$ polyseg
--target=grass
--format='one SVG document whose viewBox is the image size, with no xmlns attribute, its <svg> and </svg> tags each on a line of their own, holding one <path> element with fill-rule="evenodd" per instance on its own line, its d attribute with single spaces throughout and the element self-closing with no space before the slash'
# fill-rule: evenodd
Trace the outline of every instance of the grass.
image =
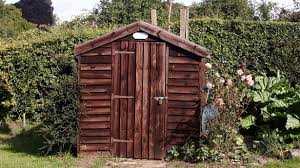
<svg viewBox="0 0 300 168">
<path fill-rule="evenodd" d="M 75 160 L 77 159 L 69 154 L 61 157 L 49 156 L 44 156 L 40 154 L 39 148 L 43 147 L 42 141 L 42 137 L 38 133 L 40 127 L 29 125 L 26 129 L 22 129 L 22 128 L 16 124 L 12 124 L 3 131 L 0 130 L 0 168 L 21 168 L 19 167 L 26 168 L 56 168 L 60 167 L 62 168 L 69 167 L 67 168 L 74 167 Z"/>
<path fill-rule="evenodd" d="M 300 157 L 295 157 L 295 158 L 287 160 L 279 161 L 272 161 L 264 165 L 259 167 L 260 168 L 299 168 L 300 166 Z"/>
</svg>

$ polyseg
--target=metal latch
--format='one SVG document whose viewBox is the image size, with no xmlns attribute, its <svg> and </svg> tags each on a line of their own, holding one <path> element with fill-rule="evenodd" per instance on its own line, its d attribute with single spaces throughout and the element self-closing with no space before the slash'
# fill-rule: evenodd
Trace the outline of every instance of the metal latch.
<svg viewBox="0 0 300 168">
<path fill-rule="evenodd" d="M 163 102 L 163 100 L 167 100 L 169 98 L 167 97 L 154 97 L 154 100 L 156 100 L 160 106 Z"/>
</svg>

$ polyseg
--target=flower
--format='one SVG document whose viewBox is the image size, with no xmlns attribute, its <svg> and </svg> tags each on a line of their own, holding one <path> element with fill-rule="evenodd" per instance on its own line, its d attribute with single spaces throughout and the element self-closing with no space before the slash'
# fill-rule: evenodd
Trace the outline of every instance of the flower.
<svg viewBox="0 0 300 168">
<path fill-rule="evenodd" d="M 253 86 L 254 85 L 254 81 L 251 79 L 252 80 L 247 80 L 246 84 L 249 86 Z"/>
<path fill-rule="evenodd" d="M 242 81 L 245 81 L 246 80 L 246 76 L 244 75 L 242 75 L 241 78 Z"/>
<path fill-rule="evenodd" d="M 215 102 L 218 107 L 221 107 L 225 104 L 222 98 L 216 98 L 216 102 Z"/>
<path fill-rule="evenodd" d="M 207 82 L 206 86 L 208 90 L 211 90 L 214 86 L 211 82 Z"/>
<path fill-rule="evenodd" d="M 228 79 L 226 83 L 227 86 L 232 86 L 233 85 L 233 81 L 230 79 Z"/>
<path fill-rule="evenodd" d="M 225 82 L 225 81 L 222 77 L 219 81 L 220 84 L 224 84 Z"/>
<path fill-rule="evenodd" d="M 248 81 L 254 80 L 252 78 L 252 75 L 247 75 L 246 78 L 247 82 Z"/>
<path fill-rule="evenodd" d="M 206 63 L 205 66 L 207 69 L 211 69 L 212 68 L 212 64 L 208 63 Z"/>
<path fill-rule="evenodd" d="M 244 74 L 242 73 L 244 73 L 242 69 L 238 69 L 240 70 L 237 70 L 237 74 L 240 76 Z"/>
<path fill-rule="evenodd" d="M 220 73 L 218 71 L 217 73 L 216 71 L 215 76 L 219 78 L 220 77 L 221 77 Z"/>
</svg>

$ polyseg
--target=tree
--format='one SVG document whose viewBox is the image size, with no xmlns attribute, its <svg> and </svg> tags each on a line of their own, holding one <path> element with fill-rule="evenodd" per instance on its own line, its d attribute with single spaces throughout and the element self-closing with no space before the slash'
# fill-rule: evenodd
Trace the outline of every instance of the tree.
<svg viewBox="0 0 300 168">
<path fill-rule="evenodd" d="M 273 16 L 272 15 L 272 10 L 273 12 L 277 5 L 278 4 L 271 2 L 267 2 L 266 0 L 262 0 L 261 3 L 258 4 L 257 13 L 258 11 L 258 16 L 259 20 L 270 20 L 275 17 Z"/>
<path fill-rule="evenodd" d="M 204 17 L 209 17 L 225 19 L 240 19 L 249 20 L 253 19 L 254 15 L 254 9 L 251 3 L 247 0 L 203 0 L 202 2 L 198 3 L 193 3 L 191 7 L 191 15 L 193 18 Z"/>
<path fill-rule="evenodd" d="M 30 22 L 39 25 L 53 25 L 55 20 L 53 13 L 52 1 L 50 0 L 21 0 L 15 4 L 17 7 L 21 9 L 22 13 L 24 18 Z"/>
<path fill-rule="evenodd" d="M 3 0 L 1 0 L 0 3 L 0 39 L 1 37 L 4 38 L 13 37 L 19 34 L 24 31 L 25 31 L 34 27 L 31 23 L 27 22 L 23 17 L 22 19 L 22 14 L 20 10 L 15 7 L 14 5 L 6 5 Z"/>
<path fill-rule="evenodd" d="M 280 13 L 279 16 L 279 20 L 283 21 L 296 22 L 300 22 L 300 0 L 293 0 L 294 4 L 294 8 L 291 10 L 286 9 L 282 8 Z"/>
</svg>

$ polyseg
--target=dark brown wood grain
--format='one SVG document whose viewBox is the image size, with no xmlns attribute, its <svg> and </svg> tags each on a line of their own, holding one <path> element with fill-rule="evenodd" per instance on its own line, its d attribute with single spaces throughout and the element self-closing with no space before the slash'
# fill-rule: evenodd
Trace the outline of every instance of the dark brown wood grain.
<svg viewBox="0 0 300 168">
<path fill-rule="evenodd" d="M 151 66 L 150 68 L 151 72 L 150 77 L 151 75 L 150 86 L 150 100 L 149 121 L 149 157 L 150 159 L 154 159 L 155 157 L 154 146 L 155 148 L 155 119 L 157 107 L 157 103 L 154 99 L 154 98 L 157 94 L 156 89 L 158 87 L 157 78 L 157 48 L 155 43 L 151 43 L 151 48 L 150 46 L 151 52 Z"/>
<path fill-rule="evenodd" d="M 148 131 L 149 125 L 148 127 L 149 120 L 148 122 L 149 115 L 148 117 L 149 109 L 149 78 L 150 56 L 150 52 L 149 54 L 150 48 L 148 47 L 150 47 L 149 43 L 143 43 L 143 58 L 144 56 L 143 63 L 143 91 L 142 116 L 142 158 L 146 159 L 147 158 L 149 157 L 148 153 L 149 149 L 148 136 Z"/>
<path fill-rule="evenodd" d="M 120 122 L 119 106 L 120 100 L 118 99 L 112 99 L 113 105 L 111 109 L 112 109 L 112 138 L 115 139 L 119 139 L 120 137 L 119 131 L 120 127 Z M 113 87 L 112 85 L 114 95 L 120 95 L 120 83 L 117 81 L 120 81 L 120 70 L 121 58 L 119 54 L 111 56 L 113 57 L 113 67 L 112 71 L 113 75 Z M 119 156 L 120 148 L 119 150 L 120 144 L 118 143 L 114 143 L 112 140 L 112 154 L 115 156 Z M 112 50 L 119 50 L 120 48 L 120 43 L 118 42 L 114 42 L 112 45 Z"/>
<path fill-rule="evenodd" d="M 134 158 L 141 158 L 141 150 L 142 128 L 142 107 L 143 91 L 142 89 L 143 85 L 142 81 L 143 77 L 143 47 L 142 43 L 137 43 L 136 46 L 136 84 L 135 103 L 135 126 L 134 145 Z"/>
<path fill-rule="evenodd" d="M 110 129 L 92 129 L 94 130 L 86 129 L 82 129 L 80 133 L 80 136 L 87 137 L 109 137 L 111 136 L 110 131 Z"/>
<path fill-rule="evenodd" d="M 136 71 L 135 73 L 136 65 L 135 67 L 136 62 L 135 60 L 135 56 L 129 56 L 128 61 L 128 96 L 135 96 L 135 77 Z M 135 107 L 135 99 L 128 99 L 128 109 L 127 132 L 127 139 L 133 141 L 134 139 L 134 127 L 135 121 L 134 117 L 135 111 L 134 113 Z M 132 158 L 133 158 L 134 150 L 133 146 L 134 147 L 133 143 L 128 143 L 127 146 L 127 157 Z M 133 42 L 129 42 L 129 51 L 134 51 L 135 53 L 135 43 Z"/>
<path fill-rule="evenodd" d="M 113 68 L 111 68 L 111 64 L 81 64 L 81 66 L 80 70 L 83 71 L 109 71 Z"/>
<path fill-rule="evenodd" d="M 110 149 L 110 145 L 109 143 L 103 144 L 82 144 L 82 142 L 79 146 L 79 149 L 82 151 L 89 151 L 89 153 L 92 151 L 97 151 L 95 152 L 100 151 L 106 151 Z"/>
<path fill-rule="evenodd" d="M 119 54 L 121 58 L 120 68 L 121 70 L 120 74 L 121 76 L 120 96 L 127 96 L 128 86 L 128 55 L 126 54 Z M 121 99 L 120 102 L 120 139 L 123 140 L 127 140 L 127 99 Z M 127 147 L 126 143 L 120 143 L 120 157 L 126 157 L 126 151 Z M 128 49 L 128 42 L 123 42 L 125 41 L 121 42 L 121 50 L 123 51 L 127 51 Z"/>
<path fill-rule="evenodd" d="M 111 79 L 111 71 L 82 71 L 79 73 L 80 77 L 80 78 L 85 79 Z"/>
<path fill-rule="evenodd" d="M 112 59 L 111 56 L 90 56 L 88 57 L 82 57 L 81 59 L 81 63 L 86 64 L 110 64 L 112 63 Z"/>
</svg>

